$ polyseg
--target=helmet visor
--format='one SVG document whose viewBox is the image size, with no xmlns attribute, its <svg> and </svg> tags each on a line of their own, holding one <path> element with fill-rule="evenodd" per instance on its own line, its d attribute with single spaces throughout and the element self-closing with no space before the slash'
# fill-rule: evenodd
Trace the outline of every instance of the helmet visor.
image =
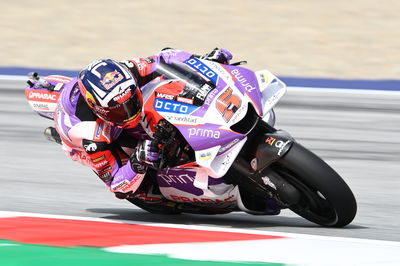
<svg viewBox="0 0 400 266">
<path fill-rule="evenodd" d="M 135 93 L 127 100 L 120 104 L 110 107 L 98 107 L 95 111 L 97 115 L 103 119 L 116 125 L 123 125 L 137 117 L 141 111 L 141 105 L 138 98 Z"/>
</svg>

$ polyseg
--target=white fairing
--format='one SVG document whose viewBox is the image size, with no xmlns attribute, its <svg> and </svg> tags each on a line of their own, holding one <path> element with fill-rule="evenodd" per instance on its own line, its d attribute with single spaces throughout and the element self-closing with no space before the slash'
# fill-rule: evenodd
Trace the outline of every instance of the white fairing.
<svg viewBox="0 0 400 266">
<path fill-rule="evenodd" d="M 261 70 L 256 72 L 255 72 L 258 82 L 260 90 L 262 95 L 263 113 L 263 120 L 269 124 L 274 126 L 275 121 L 275 117 L 274 113 L 272 109 L 276 104 L 283 96 L 286 92 L 286 85 L 273 74 L 267 70 Z"/>
</svg>

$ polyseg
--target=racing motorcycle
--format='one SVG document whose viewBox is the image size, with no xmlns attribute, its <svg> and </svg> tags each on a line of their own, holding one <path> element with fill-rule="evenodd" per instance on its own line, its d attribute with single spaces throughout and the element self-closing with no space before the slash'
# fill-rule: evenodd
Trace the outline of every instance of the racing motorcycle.
<svg viewBox="0 0 400 266">
<path fill-rule="evenodd" d="M 228 65 L 193 57 L 184 62 L 168 64 L 161 62 L 157 70 L 159 77 L 142 87 L 143 101 L 143 109 L 141 125 L 148 135 L 153 138 L 160 148 L 160 162 L 147 174 L 142 186 L 151 186 L 152 190 L 163 195 L 164 201 L 147 194 L 138 194 L 126 200 L 152 213 L 174 214 L 185 213 L 210 214 L 221 214 L 240 211 L 256 215 L 278 215 L 282 209 L 289 209 L 308 220 L 322 226 L 341 227 L 350 223 L 355 217 L 357 206 L 354 195 L 343 179 L 323 160 L 296 141 L 288 132 L 274 128 L 275 118 L 273 108 L 286 92 L 286 85 L 268 70 L 263 70 L 254 72 L 242 66 L 243 61 Z M 57 101 L 64 84 L 71 79 L 60 76 L 50 76 L 40 79 L 35 72 L 31 77 L 35 82 L 29 81 L 25 93 L 32 108 L 42 116 L 53 119 Z"/>
</svg>

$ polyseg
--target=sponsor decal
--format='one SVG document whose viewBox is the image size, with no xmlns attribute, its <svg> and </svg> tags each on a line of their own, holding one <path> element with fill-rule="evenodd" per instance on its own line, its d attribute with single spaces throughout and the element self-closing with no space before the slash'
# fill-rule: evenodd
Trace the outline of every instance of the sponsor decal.
<svg viewBox="0 0 400 266">
<path fill-rule="evenodd" d="M 179 201 L 182 202 L 202 203 L 207 203 L 218 204 L 230 202 L 235 202 L 234 196 L 232 195 L 224 199 L 214 199 L 199 197 L 190 197 L 192 198 L 182 196 L 174 195 L 169 195 L 169 197 L 173 200 Z"/>
<path fill-rule="evenodd" d="M 198 59 L 196 58 L 191 58 L 183 62 L 192 68 L 198 71 L 213 82 L 215 84 L 217 84 L 217 80 L 218 76 L 213 70 Z"/>
<path fill-rule="evenodd" d="M 33 103 L 33 107 L 36 109 L 47 110 L 49 110 L 49 107 L 47 103 Z"/>
<path fill-rule="evenodd" d="M 113 71 L 105 74 L 101 81 L 102 85 L 107 89 L 109 89 L 115 85 L 122 80 L 123 80 L 124 76 L 120 73 L 117 71 Z"/>
<path fill-rule="evenodd" d="M 156 98 L 154 104 L 154 109 L 161 112 L 168 112 L 186 114 L 193 112 L 193 111 L 198 108 L 195 106 L 180 102 L 172 101 L 164 99 Z"/>
<path fill-rule="evenodd" d="M 231 76 L 229 72 L 225 70 L 226 69 L 219 64 L 215 62 L 209 61 L 211 62 L 207 62 L 208 65 L 211 65 L 212 69 L 216 72 L 219 77 L 224 79 L 225 80 L 230 80 L 231 78 Z"/>
<path fill-rule="evenodd" d="M 272 137 L 268 137 L 265 141 L 265 143 L 266 143 L 272 146 L 277 139 Z"/>
<path fill-rule="evenodd" d="M 256 89 L 256 88 L 251 85 L 247 80 L 240 72 L 238 69 L 233 69 L 231 72 L 233 75 L 246 91 L 251 92 Z"/>
<path fill-rule="evenodd" d="M 201 99 L 199 100 L 204 101 L 209 92 L 213 89 L 210 85 L 206 84 L 204 84 L 199 90 L 197 94 L 196 93 L 196 98 Z"/>
<path fill-rule="evenodd" d="M 136 197 L 143 200 L 153 202 L 160 202 L 161 200 L 161 198 L 159 197 L 154 196 L 154 197 L 150 194 L 151 195 L 147 195 L 146 192 L 142 192 L 138 194 L 135 193 L 135 197 Z M 168 204 L 174 204 L 173 202 L 169 202 Z"/>
<path fill-rule="evenodd" d="M 209 105 L 211 104 L 212 100 L 218 93 L 219 92 L 218 89 L 215 89 L 211 91 L 208 95 L 206 99 L 204 104 Z"/>
<path fill-rule="evenodd" d="M 107 172 L 103 174 L 98 175 L 100 176 L 99 177 L 102 181 L 106 183 L 112 181 L 113 179 L 112 174 L 111 176 L 111 172 Z"/>
<path fill-rule="evenodd" d="M 264 73 L 260 73 L 259 76 L 262 84 L 263 83 L 267 83 L 268 82 L 268 78 Z"/>
<path fill-rule="evenodd" d="M 58 93 L 52 93 L 44 91 L 35 91 L 31 90 L 28 94 L 28 100 L 43 100 L 49 102 L 57 102 L 59 95 Z"/>
<path fill-rule="evenodd" d="M 125 88 L 125 90 L 124 90 L 118 95 L 113 98 L 114 101 L 120 103 L 122 103 L 129 99 L 132 95 L 132 93 L 130 89 L 131 88 Z"/>
<path fill-rule="evenodd" d="M 112 188 L 114 191 L 125 188 L 125 187 L 129 186 L 129 183 L 125 180 L 122 181 L 117 184 L 113 186 L 112 187 Z"/>
<path fill-rule="evenodd" d="M 97 170 L 98 169 L 107 165 L 108 164 L 110 163 L 106 160 L 102 160 L 104 161 L 100 161 L 99 163 L 95 164 L 93 164 L 93 168 L 94 166 Z"/>
<path fill-rule="evenodd" d="M 220 131 L 213 130 L 209 129 L 197 128 L 191 128 L 188 130 L 189 132 L 188 136 L 189 138 L 194 137 L 202 137 L 215 139 L 219 139 L 220 137 Z"/>
<path fill-rule="evenodd" d="M 106 110 L 96 105 L 93 102 L 89 105 L 91 105 L 95 112 L 96 112 L 100 114 L 106 115 L 111 111 L 107 110 Z M 90 101 L 91 101 L 91 99 L 87 99 Z"/>
<path fill-rule="evenodd" d="M 166 94 L 164 93 L 156 92 L 156 97 L 165 99 L 169 100 L 173 100 L 175 96 L 173 95 Z"/>
<path fill-rule="evenodd" d="M 279 149 L 278 154 L 280 156 L 283 150 L 290 142 L 292 141 L 288 140 L 286 142 L 281 140 L 277 140 L 277 139 L 272 137 L 268 137 L 264 142 L 271 146 L 274 146 Z"/>
<path fill-rule="evenodd" d="M 105 174 L 107 172 L 111 173 L 112 171 L 112 167 L 113 166 L 109 165 L 105 167 L 100 169 L 97 169 L 98 173 L 103 174 Z"/>
<path fill-rule="evenodd" d="M 114 191 L 118 190 L 125 193 L 131 191 L 134 186 L 134 184 L 138 182 L 140 179 L 141 181 L 143 176 L 142 174 L 138 174 L 130 181 L 124 180 L 117 184 L 111 187 Z"/>
<path fill-rule="evenodd" d="M 96 143 L 93 142 L 87 145 L 84 145 L 85 150 L 88 152 L 93 152 L 97 150 L 97 146 Z"/>
<path fill-rule="evenodd" d="M 177 99 L 177 101 L 189 104 L 193 104 L 193 99 L 191 99 L 183 97 L 178 96 Z"/>
<path fill-rule="evenodd" d="M 168 185 L 173 184 L 184 184 L 193 183 L 195 178 L 187 174 L 175 175 L 160 174 L 159 177 L 161 177 Z"/>
<path fill-rule="evenodd" d="M 97 163 L 105 159 L 105 155 L 102 155 L 102 156 L 95 158 L 91 159 L 93 163 Z"/>
<path fill-rule="evenodd" d="M 243 106 L 239 107 L 232 118 L 232 123 L 237 123 L 239 120 L 239 118 L 243 118 L 242 119 L 245 117 L 242 117 L 243 113 L 248 109 L 247 105 L 241 105 Z"/>
<path fill-rule="evenodd" d="M 200 154 L 200 159 L 204 160 L 208 160 L 212 157 L 212 153 L 211 152 L 208 152 Z"/>
<path fill-rule="evenodd" d="M 232 153 L 231 151 L 230 153 L 228 153 L 224 159 L 223 163 L 222 161 L 222 166 L 224 171 L 228 169 L 227 168 L 231 165 Z"/>
<path fill-rule="evenodd" d="M 166 116 L 167 119 L 172 122 L 176 123 L 193 124 L 197 124 L 197 117 L 183 116 Z"/>
<path fill-rule="evenodd" d="M 219 152 L 222 153 L 223 153 L 228 150 L 235 145 L 241 140 L 236 138 L 225 146 L 220 148 Z"/>
<path fill-rule="evenodd" d="M 285 142 L 281 141 L 279 141 L 275 144 L 277 145 L 275 146 L 279 148 L 278 155 L 279 156 L 280 156 L 284 148 L 290 143 L 292 142 L 289 140 Z M 279 142 L 281 143 L 278 143 Z"/>
<path fill-rule="evenodd" d="M 263 180 L 264 184 L 274 189 L 274 190 L 278 190 L 277 189 L 275 185 L 270 179 L 269 177 L 265 176 L 260 178 Z"/>
</svg>

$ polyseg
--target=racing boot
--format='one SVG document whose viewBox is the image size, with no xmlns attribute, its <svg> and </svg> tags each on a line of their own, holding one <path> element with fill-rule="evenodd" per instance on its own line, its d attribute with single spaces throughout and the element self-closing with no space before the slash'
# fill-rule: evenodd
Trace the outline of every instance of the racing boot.
<svg viewBox="0 0 400 266">
<path fill-rule="evenodd" d="M 54 127 L 48 127 L 44 130 L 44 134 L 46 138 L 50 141 L 57 142 L 55 143 L 62 144 L 61 139 L 58 133 Z"/>
</svg>

